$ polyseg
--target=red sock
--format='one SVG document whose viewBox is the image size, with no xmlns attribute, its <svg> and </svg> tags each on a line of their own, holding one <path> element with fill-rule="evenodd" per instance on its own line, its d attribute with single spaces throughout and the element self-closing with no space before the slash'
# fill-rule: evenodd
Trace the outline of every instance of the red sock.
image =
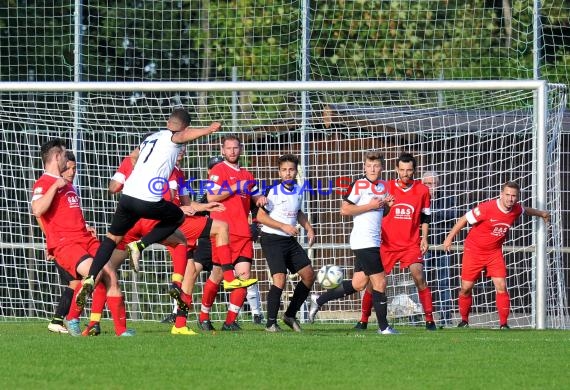
<svg viewBox="0 0 570 390">
<path fill-rule="evenodd" d="M 245 300 L 247 293 L 247 288 L 238 288 L 230 291 L 229 301 L 229 305 L 227 314 L 225 322 L 227 324 L 231 324 L 236 320 L 240 310 Z"/>
<path fill-rule="evenodd" d="M 99 283 L 95 288 L 92 297 L 92 302 L 90 318 L 89 326 L 91 326 L 95 323 L 100 322 L 105 305 L 107 296 L 106 286 L 102 283 Z"/>
<path fill-rule="evenodd" d="M 82 311 L 82 308 L 78 307 L 76 303 L 76 297 L 81 287 L 81 283 L 78 283 L 76 289 L 75 287 L 74 292 L 70 307 L 68 313 L 66 317 L 66 320 L 79 319 L 80 316 Z"/>
<path fill-rule="evenodd" d="M 217 245 L 216 250 L 219 262 L 224 270 L 223 275 L 224 280 L 229 282 L 235 280 L 235 274 L 233 268 L 229 269 L 226 269 L 227 267 L 232 265 L 231 252 L 229 244 L 224 245 L 218 246 Z"/>
<path fill-rule="evenodd" d="M 187 325 L 187 312 L 181 311 L 183 310 L 178 310 L 176 315 L 175 322 L 175 327 L 179 328 L 188 326 Z"/>
<path fill-rule="evenodd" d="M 123 297 L 121 296 L 107 296 L 107 303 L 114 323 L 116 336 L 119 336 L 125 332 L 127 328 L 126 325 L 126 312 Z"/>
<path fill-rule="evenodd" d="M 460 294 L 459 297 L 459 310 L 461 317 L 463 321 L 468 322 L 469 315 L 472 304 L 472 295 L 465 296 Z"/>
<path fill-rule="evenodd" d="M 368 323 L 368 321 L 372 311 L 373 302 L 373 298 L 371 293 L 369 291 L 365 290 L 365 291 L 362 298 L 361 317 L 361 322 Z"/>
<path fill-rule="evenodd" d="M 418 292 L 419 299 L 423 307 L 425 315 L 425 318 L 426 322 L 431 321 L 433 321 L 433 305 L 431 291 L 429 287 L 426 287 L 426 288 Z"/>
<path fill-rule="evenodd" d="M 188 260 L 187 259 L 187 246 L 178 244 L 173 248 L 168 247 L 171 254 L 173 266 L 173 275 L 179 275 L 183 276 L 185 272 Z M 174 281 L 174 276 L 173 279 Z"/>
<path fill-rule="evenodd" d="M 496 295 L 496 304 L 499 316 L 500 325 L 507 325 L 508 319 L 510 312 L 510 297 L 508 292 L 501 293 L 497 292 Z"/>
<path fill-rule="evenodd" d="M 208 279 L 204 285 L 201 303 L 201 308 L 199 316 L 199 320 L 202 321 L 209 320 L 209 315 L 210 309 L 213 304 L 219 288 L 219 285 Z"/>
</svg>

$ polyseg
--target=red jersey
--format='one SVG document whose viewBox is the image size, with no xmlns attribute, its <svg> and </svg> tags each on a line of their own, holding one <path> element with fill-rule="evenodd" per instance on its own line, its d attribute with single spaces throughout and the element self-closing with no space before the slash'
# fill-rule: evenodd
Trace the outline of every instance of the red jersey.
<svg viewBox="0 0 570 390">
<path fill-rule="evenodd" d="M 163 196 L 164 199 L 172 202 L 178 206 L 181 206 L 180 195 L 184 195 L 187 194 L 184 187 L 186 184 L 186 178 L 182 170 L 177 166 L 175 166 L 168 180 L 169 187 L 169 191 L 165 192 Z"/>
<path fill-rule="evenodd" d="M 111 179 L 116 181 L 124 185 L 124 184 L 126 180 L 131 174 L 134 168 L 131 157 L 127 155 L 123 160 L 118 168 L 116 172 Z"/>
<path fill-rule="evenodd" d="M 79 197 L 71 183 L 67 183 L 64 187 L 60 188 L 56 193 L 49 208 L 40 218 L 45 230 L 48 250 L 52 250 L 58 246 L 72 242 L 84 237 L 88 238 L 92 235 L 87 230 L 85 221 L 81 210 Z M 56 181 L 60 177 L 45 173 L 35 182 L 32 191 L 32 201 L 36 200 L 42 197 Z"/>
<path fill-rule="evenodd" d="M 232 194 L 221 202 L 225 207 L 225 211 L 212 213 L 209 218 L 221 220 L 228 223 L 230 234 L 243 237 L 251 237 L 248 218 L 250 210 L 251 191 L 256 189 L 253 175 L 244 168 L 237 168 L 225 162 L 216 165 L 211 169 L 209 179 L 215 185 L 211 191 L 215 194 L 226 194 L 231 191 L 229 187 L 239 181 L 241 191 L 232 192 Z M 252 188 L 248 191 L 242 191 L 247 181 L 250 185 L 246 188 Z"/>
<path fill-rule="evenodd" d="M 480 204 L 466 214 L 467 221 L 473 225 L 467 236 L 464 244 L 466 249 L 482 252 L 488 252 L 502 249 L 502 246 L 507 237 L 508 232 L 515 221 L 524 211 L 523 207 L 518 203 L 513 206 L 510 211 L 505 211 L 499 208 L 499 199 L 493 199 Z"/>
<path fill-rule="evenodd" d="M 430 195 L 428 187 L 422 184 L 420 180 L 415 180 L 411 186 L 405 189 L 399 186 L 397 180 L 390 180 L 388 183 L 388 193 L 392 194 L 395 198 L 394 204 L 391 208 L 388 214 L 384 217 L 382 225 L 382 239 L 381 246 L 390 251 L 404 250 L 413 245 L 419 246 L 420 240 L 421 213 L 430 215 Z"/>
</svg>

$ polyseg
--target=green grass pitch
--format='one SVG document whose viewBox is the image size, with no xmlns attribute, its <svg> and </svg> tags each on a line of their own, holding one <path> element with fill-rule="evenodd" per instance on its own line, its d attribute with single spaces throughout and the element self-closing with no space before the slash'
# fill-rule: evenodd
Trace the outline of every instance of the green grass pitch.
<svg viewBox="0 0 570 390">
<path fill-rule="evenodd" d="M 377 335 L 374 329 L 356 333 L 349 325 L 305 324 L 303 333 L 296 334 L 283 325 L 284 333 L 267 334 L 262 328 L 245 322 L 243 332 L 228 332 L 202 333 L 197 336 L 171 336 L 168 324 L 131 322 L 129 326 L 137 330 L 137 336 L 130 338 L 114 337 L 111 321 L 103 321 L 103 333 L 100 337 L 80 338 L 48 333 L 46 320 L 20 322 L 0 322 L 0 384 L 3 389 L 226 389 L 531 389 L 561 389 L 570 386 L 568 375 L 570 367 L 570 332 L 551 330 L 542 331 L 532 330 L 463 329 L 449 328 L 430 333 L 420 327 L 396 327 L 402 334 L 390 336 Z"/>
</svg>

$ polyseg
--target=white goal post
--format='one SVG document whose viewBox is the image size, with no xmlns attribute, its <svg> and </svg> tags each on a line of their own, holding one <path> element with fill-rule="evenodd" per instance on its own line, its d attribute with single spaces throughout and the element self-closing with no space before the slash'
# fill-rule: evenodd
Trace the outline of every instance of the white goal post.
<svg viewBox="0 0 570 390">
<path fill-rule="evenodd" d="M 362 152 L 380 148 L 386 157 L 385 179 L 392 178 L 393 161 L 401 151 L 410 151 L 419 158 L 418 176 L 425 171 L 441 172 L 446 196 L 457 198 L 455 215 L 466 211 L 476 203 L 496 195 L 506 178 L 520 181 L 526 205 L 552 211 L 552 228 L 548 229 L 542 222 L 525 219 L 515 227 L 505 249 L 509 272 L 508 286 L 511 291 L 514 326 L 542 328 L 568 326 L 566 269 L 562 260 L 561 206 L 556 191 L 560 190 L 558 134 L 566 101 L 566 87 L 535 80 L 489 81 L 215 82 L 0 82 L 0 114 L 3 136 L 1 225 L 0 318 L 48 318 L 57 302 L 59 287 L 55 271 L 43 258 L 43 238 L 29 214 L 29 193 L 32 183 L 42 173 L 38 147 L 50 137 L 66 138 L 78 158 L 78 186 L 86 219 L 95 225 L 100 235 L 107 229 L 116 199 L 106 193 L 107 182 L 121 160 L 147 131 L 163 127 L 167 113 L 177 106 L 187 107 L 194 113 L 196 126 L 220 119 L 224 124 L 224 133 L 237 133 L 245 142 L 244 162 L 261 182 L 276 179 L 275 160 L 281 153 L 299 154 L 305 180 L 314 185 L 329 184 L 330 193 L 318 191 L 309 194 L 304 205 L 320 237 L 311 252 L 315 268 L 331 263 L 341 266 L 350 278 L 353 258 L 347 244 L 352 222 L 339 216 L 339 178 L 353 178 L 361 172 Z M 126 268 L 121 272 L 130 318 L 157 320 L 171 309 L 168 298 L 162 293 L 170 271 L 166 253 L 158 246 L 145 258 L 143 271 L 136 281 Z M 399 302 L 414 302 L 414 290 L 398 269 L 391 279 L 392 321 L 414 323 L 417 310 L 403 311 Z M 210 156 L 220 154 L 217 136 L 187 146 L 186 170 L 189 178 L 204 178 L 205 163 Z M 497 324 L 492 291 L 487 280 L 481 278 L 474 291 L 474 325 L 491 326 Z M 331 304 L 319 314 L 322 321 L 353 321 L 358 317 L 359 301 L 357 296 Z M 456 240 L 448 288 L 452 289 L 455 319 L 462 236 Z M 258 278 L 263 298 L 269 287 L 263 257 L 257 245 L 254 272 Z M 201 283 L 197 284 L 194 301 L 199 309 Z M 441 242 L 431 242 L 432 250 L 441 250 Z M 216 308 L 221 319 L 225 310 L 223 303 Z M 434 296 L 436 308 L 442 303 Z M 439 284 L 436 276 L 427 279 Z M 443 229 L 454 221 L 447 219 Z"/>
</svg>

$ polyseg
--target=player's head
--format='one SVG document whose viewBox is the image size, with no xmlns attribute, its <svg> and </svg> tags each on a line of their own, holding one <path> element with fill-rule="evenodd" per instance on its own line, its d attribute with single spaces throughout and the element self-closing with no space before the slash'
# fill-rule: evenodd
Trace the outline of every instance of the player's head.
<svg viewBox="0 0 570 390">
<path fill-rule="evenodd" d="M 229 134 L 222 138 L 221 149 L 221 153 L 225 160 L 232 164 L 237 164 L 242 150 L 242 145 L 240 140 L 237 136 L 233 134 Z"/>
<path fill-rule="evenodd" d="M 224 160 L 225 159 L 221 156 L 213 156 L 215 157 L 211 157 L 208 161 L 208 166 L 207 164 L 208 170 L 208 171 L 210 170 L 219 163 L 223 162 Z"/>
<path fill-rule="evenodd" d="M 430 191 L 430 193 L 433 197 L 435 191 L 439 185 L 439 177 L 437 172 L 431 171 L 427 171 L 423 173 L 422 178 L 422 183 L 427 186 Z"/>
<path fill-rule="evenodd" d="M 286 154 L 281 156 L 278 160 L 279 176 L 282 182 L 287 183 L 294 183 L 298 172 L 299 159 L 295 156 L 291 154 Z"/>
<path fill-rule="evenodd" d="M 167 122 L 168 129 L 175 132 L 183 130 L 190 125 L 191 119 L 190 115 L 186 109 L 180 108 L 176 108 L 171 114 Z"/>
<path fill-rule="evenodd" d="M 52 164 L 56 164 L 58 168 L 60 173 L 66 169 L 66 160 L 65 155 L 66 147 L 63 140 L 59 138 L 55 138 L 48 141 L 41 146 L 41 156 L 44 166 Z"/>
<path fill-rule="evenodd" d="M 379 151 L 369 151 L 364 154 L 364 163 L 363 167 L 366 176 L 368 180 L 374 181 L 378 180 L 382 171 L 384 167 L 384 158 Z"/>
<path fill-rule="evenodd" d="M 69 150 L 65 150 L 66 164 L 66 169 L 61 174 L 64 179 L 69 182 L 72 183 L 76 174 L 77 169 L 77 165 L 75 156 L 73 152 Z"/>
<path fill-rule="evenodd" d="M 410 184 L 413 180 L 416 167 L 416 159 L 409 153 L 402 153 L 398 158 L 396 162 L 396 172 L 400 181 L 404 184 Z"/>
<path fill-rule="evenodd" d="M 509 181 L 504 183 L 500 194 L 500 203 L 505 209 L 509 210 L 519 201 L 520 191 L 520 187 L 517 182 Z"/>
</svg>

